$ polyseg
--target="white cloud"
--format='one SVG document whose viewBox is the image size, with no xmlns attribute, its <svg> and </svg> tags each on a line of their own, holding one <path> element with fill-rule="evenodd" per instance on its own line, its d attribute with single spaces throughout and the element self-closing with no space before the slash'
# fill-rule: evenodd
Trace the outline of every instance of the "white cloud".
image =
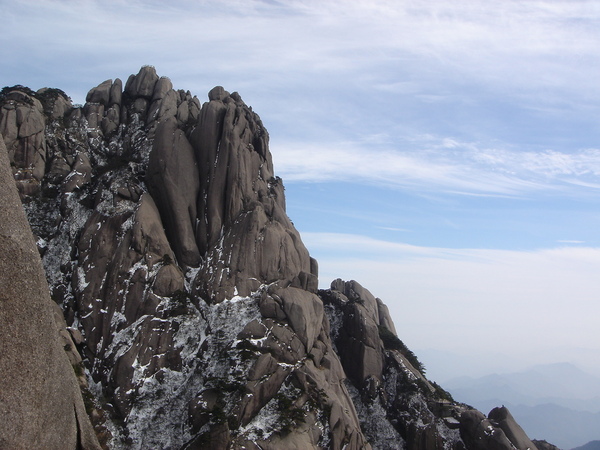
<svg viewBox="0 0 600 450">
<path fill-rule="evenodd" d="M 421 247 L 377 240 L 362 236 L 313 233 L 303 233 L 302 237 L 309 250 L 319 261 L 321 284 L 325 286 L 333 278 L 355 279 L 385 302 L 390 309 L 400 336 L 409 346 L 475 354 L 487 352 L 508 354 L 532 364 L 550 361 L 570 360 L 577 348 L 585 347 L 600 353 L 596 322 L 600 312 L 598 297 L 600 290 L 600 248 L 564 247 L 525 252 L 488 249 L 457 249 Z"/>
<path fill-rule="evenodd" d="M 489 148 L 481 148 L 471 143 L 462 143 L 449 138 L 439 139 L 427 136 L 420 140 L 415 139 L 405 144 L 406 151 L 368 143 L 322 144 L 294 143 L 290 144 L 278 144 L 275 156 L 278 173 L 287 181 L 307 181 L 312 182 L 335 181 L 346 181 L 372 183 L 405 189 L 416 189 L 422 192 L 439 191 L 475 195 L 486 195 L 526 196 L 532 193 L 549 192 L 553 194 L 575 192 L 579 194 L 596 190 L 600 184 L 600 150 L 590 149 L 569 153 L 554 151 L 520 151 Z"/>
<path fill-rule="evenodd" d="M 89 55 L 85 62 L 91 66 L 118 66 L 127 74 L 138 61 L 164 67 L 168 76 L 215 71 L 232 79 L 255 77 L 253 83 L 276 83 L 278 79 L 286 79 L 288 87 L 307 81 L 335 87 L 356 81 L 366 89 L 399 89 L 435 99 L 448 85 L 480 86 L 512 96 L 531 97 L 546 103 L 556 97 L 555 89 L 568 92 L 572 102 L 597 99 L 594 76 L 600 64 L 597 52 L 600 30 L 595 26 L 600 14 L 593 2 L 508 1 L 491 4 L 480 1 L 303 1 L 275 2 L 257 1 L 175 1 L 171 3 L 138 1 L 47 1 L 17 0 L 0 6 L 5 22 L 4 39 L 19 40 L 18 51 L 56 65 Z M 16 46 L 4 47 L 3 55 Z"/>
</svg>

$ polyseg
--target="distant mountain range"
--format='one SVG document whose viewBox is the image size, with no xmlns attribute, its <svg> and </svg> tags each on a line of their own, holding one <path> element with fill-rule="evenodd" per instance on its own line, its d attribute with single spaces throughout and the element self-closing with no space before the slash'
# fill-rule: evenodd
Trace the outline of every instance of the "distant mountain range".
<svg viewBox="0 0 600 450">
<path fill-rule="evenodd" d="M 578 447 L 572 450 L 600 450 L 600 440 L 596 440 L 588 443 L 582 446 Z"/>
<path fill-rule="evenodd" d="M 444 385 L 458 401 L 462 401 L 484 411 L 500 404 L 507 406 L 529 436 L 533 438 L 543 438 L 564 449 L 570 449 L 600 437 L 600 378 L 589 374 L 568 363 L 535 366 L 528 370 L 516 373 L 494 374 L 478 378 L 462 377 L 447 381 Z"/>
</svg>

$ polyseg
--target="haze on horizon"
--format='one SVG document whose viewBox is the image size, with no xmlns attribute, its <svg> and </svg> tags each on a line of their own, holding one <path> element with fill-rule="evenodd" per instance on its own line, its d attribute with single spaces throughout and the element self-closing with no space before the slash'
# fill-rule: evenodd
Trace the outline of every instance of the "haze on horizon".
<svg viewBox="0 0 600 450">
<path fill-rule="evenodd" d="M 64 90 L 77 103 L 83 103 L 88 89 L 111 77 L 125 79 L 147 63 L 155 66 L 159 75 L 170 77 L 176 89 L 188 89 L 202 100 L 215 84 L 237 92 L 260 116 L 269 132 L 276 173 L 285 180 L 288 211 L 312 255 L 319 261 L 321 282 L 324 287 L 334 278 L 356 279 L 389 306 L 400 337 L 415 353 L 456 355 L 453 370 L 467 374 L 517 370 L 534 364 L 569 361 L 600 375 L 600 343 L 596 333 L 600 307 L 600 92 L 598 88 L 600 29 L 600 6 L 592 1 L 509 1 L 491 4 L 481 1 L 258 1 L 120 1 L 0 0 L 4 26 L 0 42 L 1 86 L 55 87 Z M 430 369 L 430 378 L 441 380 L 449 374 Z M 438 360 L 423 359 L 426 367 L 439 367 Z"/>
</svg>

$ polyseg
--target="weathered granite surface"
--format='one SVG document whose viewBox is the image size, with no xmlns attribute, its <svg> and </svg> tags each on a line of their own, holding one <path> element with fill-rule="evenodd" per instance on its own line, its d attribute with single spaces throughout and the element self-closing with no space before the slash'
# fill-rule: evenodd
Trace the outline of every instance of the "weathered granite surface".
<svg viewBox="0 0 600 450">
<path fill-rule="evenodd" d="M 61 322 L 55 321 L 53 305 L 36 245 L 20 201 L 4 141 L 0 139 L 0 242 L 0 376 L 2 386 L 0 392 L 0 449 L 96 449 L 100 447 L 88 418 L 74 370 L 68 356 L 69 337 L 62 338 L 60 333 L 67 333 Z"/>
<path fill-rule="evenodd" d="M 286 213 L 283 183 L 274 173 L 267 132 L 257 114 L 236 94 L 215 86 L 203 105 L 189 91 L 175 90 L 169 78 L 159 77 L 153 67 L 145 66 L 123 84 L 120 79 L 106 80 L 88 92 L 84 107 L 73 107 L 63 91 L 47 89 L 34 92 L 22 87 L 5 90 L 0 98 L 0 128 L 13 172 L 4 177 L 17 185 L 42 257 L 53 300 L 60 306 L 68 327 L 73 351 L 37 349 L 38 338 L 28 332 L 53 314 L 40 308 L 6 314 L 7 331 L 15 320 L 24 320 L 32 357 L 83 364 L 87 377 L 79 376 L 80 385 L 95 397 L 91 415 L 95 430 L 109 448 L 219 448 L 448 449 L 487 448 L 510 449 L 531 443 L 507 413 L 495 420 L 452 400 L 445 391 L 426 380 L 421 363 L 400 340 L 385 304 L 355 281 L 334 280 L 330 289 L 318 290 L 318 267 Z M 19 382 L 41 384 L 24 402 L 30 410 L 49 383 L 37 374 Z M 74 421 L 67 418 L 52 418 L 48 428 L 72 430 Z M 39 258 L 31 248 L 22 264 L 39 264 Z M 6 335 L 1 344 L 11 346 L 19 339 Z"/>
</svg>

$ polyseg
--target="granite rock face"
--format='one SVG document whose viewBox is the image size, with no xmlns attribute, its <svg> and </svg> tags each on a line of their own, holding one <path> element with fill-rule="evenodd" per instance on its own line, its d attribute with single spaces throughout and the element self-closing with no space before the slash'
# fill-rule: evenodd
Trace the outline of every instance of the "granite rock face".
<svg viewBox="0 0 600 450">
<path fill-rule="evenodd" d="M 21 206 L 4 141 L 0 140 L 0 244 L 0 330 L 0 377 L 2 384 L 0 391 L 0 448 L 15 449 L 45 448 L 50 449 L 100 449 L 99 444 L 87 414 L 74 370 L 78 361 L 69 359 L 73 343 L 68 333 L 61 313 L 55 321 L 54 309 L 56 305 L 50 299 L 48 287 L 37 249 L 26 218 Z"/>
<path fill-rule="evenodd" d="M 528 442 L 509 419 L 496 422 L 450 399 L 447 393 L 424 377 L 421 364 L 399 339 L 386 306 L 356 281 L 335 280 L 328 290 L 318 290 L 318 268 L 286 213 L 283 182 L 274 175 L 267 132 L 257 114 L 236 94 L 215 86 L 203 105 L 187 91 L 173 89 L 172 82 L 147 65 L 123 84 L 119 79 L 105 81 L 89 91 L 84 107 L 73 107 L 62 91 L 48 89 L 34 92 L 22 87 L 4 89 L 0 98 L 0 130 L 7 145 L 13 175 L 38 244 L 53 300 L 60 306 L 74 344 L 73 360 L 81 359 L 87 378 L 81 381 L 93 399 L 92 422 L 106 448 L 258 449 L 299 448 L 367 449 L 374 448 L 441 449 L 481 448 L 478 441 L 489 425 L 505 435 L 504 449 Z"/>
<path fill-rule="evenodd" d="M 493 408 L 488 415 L 489 419 L 495 422 L 498 427 L 503 430 L 508 439 L 518 448 L 534 448 L 535 445 L 529 438 L 520 426 L 515 420 L 510 412 L 505 406 Z"/>
</svg>

